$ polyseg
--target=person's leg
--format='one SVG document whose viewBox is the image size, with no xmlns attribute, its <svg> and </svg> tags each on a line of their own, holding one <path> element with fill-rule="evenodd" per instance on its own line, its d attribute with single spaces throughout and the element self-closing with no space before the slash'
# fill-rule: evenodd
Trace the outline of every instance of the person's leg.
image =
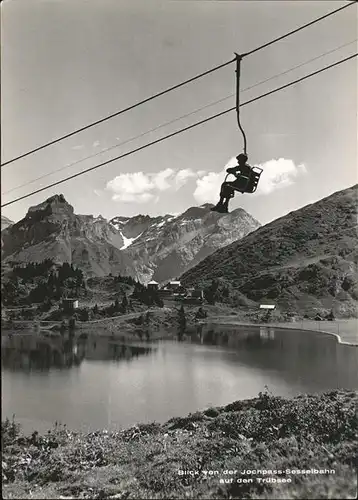
<svg viewBox="0 0 358 500">
<path fill-rule="evenodd" d="M 225 181 L 221 186 L 220 195 L 220 199 L 217 205 L 210 210 L 215 211 L 220 211 L 227 213 L 228 211 L 228 205 L 229 201 L 234 195 L 234 190 L 230 187 L 228 185 Z"/>
<path fill-rule="evenodd" d="M 221 205 L 223 204 L 225 197 L 226 199 L 227 193 L 227 186 L 225 182 L 221 185 L 220 194 L 220 199 L 218 204 Z"/>
<path fill-rule="evenodd" d="M 211 209 L 211 210 L 215 210 L 219 207 L 221 207 L 224 201 L 225 197 L 225 184 L 227 183 L 223 183 L 221 186 L 220 193 L 220 197 L 219 201 L 216 206 Z"/>
<path fill-rule="evenodd" d="M 223 183 L 221 189 L 220 196 L 223 198 L 227 198 L 228 200 L 233 197 L 234 197 L 234 190 L 230 187 L 228 183 Z"/>
<path fill-rule="evenodd" d="M 228 208 L 229 202 L 231 198 L 231 195 L 230 197 L 226 197 L 223 202 L 222 205 L 222 212 L 227 213 L 228 213 Z"/>
<path fill-rule="evenodd" d="M 224 199 L 222 204 L 223 206 L 224 212 L 228 213 L 228 207 L 230 199 L 234 197 L 235 193 L 233 189 L 228 185 L 227 185 L 223 187 L 223 189 Z"/>
<path fill-rule="evenodd" d="M 223 201 L 220 197 L 220 200 L 215 206 L 211 207 L 210 211 L 220 211 L 222 209 L 223 205 Z"/>
</svg>

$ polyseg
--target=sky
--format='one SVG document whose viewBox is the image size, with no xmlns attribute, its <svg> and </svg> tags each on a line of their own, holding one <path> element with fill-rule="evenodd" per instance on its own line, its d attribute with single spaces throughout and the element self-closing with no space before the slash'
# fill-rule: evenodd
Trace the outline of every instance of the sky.
<svg viewBox="0 0 358 500">
<path fill-rule="evenodd" d="M 343 1 L 123 0 L 6 0 L 1 3 L 1 160 L 5 161 L 137 102 L 233 58 L 234 52 L 243 53 L 343 5 Z M 249 163 L 264 168 L 258 190 L 255 194 L 235 195 L 229 209 L 241 207 L 264 224 L 301 207 L 357 183 L 357 57 L 347 62 L 282 91 L 242 107 L 240 113 L 248 144 Z M 226 169 L 244 148 L 234 111 L 219 118 L 72 180 L 4 208 L 2 214 L 14 221 L 20 220 L 30 207 L 57 193 L 62 193 L 78 214 L 100 215 L 107 218 L 140 214 L 159 215 L 181 213 L 191 206 L 216 202 Z M 2 204 L 65 177 L 120 155 L 235 105 L 235 68 L 232 64 L 203 78 L 52 146 L 3 167 L 1 181 Z M 241 69 L 241 103 L 357 52 L 358 13 L 356 5 L 243 59 Z M 257 84 L 339 47 L 335 51 L 265 83 Z M 204 107 L 206 108 L 151 132 L 147 131 Z M 228 96 L 232 97 L 209 107 L 205 107 Z"/>
</svg>

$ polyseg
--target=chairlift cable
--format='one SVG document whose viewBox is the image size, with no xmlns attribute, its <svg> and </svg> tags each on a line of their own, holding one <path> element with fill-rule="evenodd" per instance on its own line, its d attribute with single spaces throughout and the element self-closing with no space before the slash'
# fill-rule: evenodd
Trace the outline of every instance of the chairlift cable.
<svg viewBox="0 0 358 500">
<path fill-rule="evenodd" d="M 357 3 L 358 0 L 354 0 L 348 3 L 347 3 L 341 7 L 322 16 L 300 27 L 293 30 L 286 34 L 276 38 L 242 55 L 242 57 L 246 57 L 275 43 L 282 40 L 287 37 L 296 33 L 307 27 L 311 26 L 316 23 L 348 7 L 352 6 Z"/>
<path fill-rule="evenodd" d="M 1 208 L 5 207 L 44 191 L 50 188 L 71 180 L 84 174 L 109 164 L 115 161 L 131 155 L 137 152 L 175 136 L 226 114 L 237 109 L 235 106 L 193 124 L 146 144 L 128 152 L 75 174 L 38 189 L 2 205 Z M 311 77 L 350 60 L 358 56 L 358 52 L 354 54 L 313 72 L 287 84 L 260 95 L 241 104 L 240 107 L 247 105 L 298 83 Z"/>
<path fill-rule="evenodd" d="M 65 170 L 71 167 L 98 156 L 102 154 L 134 141 L 179 121 L 220 103 L 233 97 L 236 93 L 233 93 L 225 97 L 207 104 L 190 112 L 163 123 L 142 133 L 103 149 L 94 154 L 92 154 L 74 161 L 55 170 L 49 172 L 30 181 L 15 187 L 2 193 L 2 195 L 10 194 L 10 193 L 34 183 L 35 182 Z M 253 84 L 241 90 L 242 93 L 287 74 L 308 64 L 358 41 L 355 39 L 319 55 L 289 69 Z"/>
<path fill-rule="evenodd" d="M 89 124 L 64 135 L 50 141 L 44 144 L 15 157 L 5 162 L 0 164 L 0 168 L 19 160 L 66 139 L 124 113 L 152 100 L 179 88 L 183 86 L 218 70 L 236 61 L 236 58 L 233 59 L 204 72 L 151 96 L 128 107 L 120 110 L 105 117 Z M 240 56 L 243 58 L 253 54 L 277 42 L 282 40 L 291 35 L 341 11 L 357 3 L 358 0 L 354 0 L 332 11 L 283 35 L 268 42 Z"/>
<path fill-rule="evenodd" d="M 235 52 L 236 60 L 236 108 L 237 120 L 238 126 L 241 132 L 243 137 L 244 144 L 243 151 L 244 149 L 244 154 L 247 155 L 247 141 L 246 136 L 241 124 L 240 119 L 240 86 L 241 66 L 242 56 L 236 53 Z"/>
</svg>

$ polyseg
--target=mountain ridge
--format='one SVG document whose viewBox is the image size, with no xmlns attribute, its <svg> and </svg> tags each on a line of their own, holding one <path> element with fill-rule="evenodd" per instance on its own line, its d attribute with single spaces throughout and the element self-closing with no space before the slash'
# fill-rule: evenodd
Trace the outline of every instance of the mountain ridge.
<svg viewBox="0 0 358 500">
<path fill-rule="evenodd" d="M 162 281 L 171 279 L 195 264 L 218 248 L 243 236 L 261 224 L 242 209 L 238 209 L 229 214 L 220 214 L 210 211 L 212 205 L 206 204 L 199 207 L 190 207 L 181 214 L 151 217 L 147 215 L 139 214 L 132 217 L 117 216 L 108 221 L 101 216 L 75 214 L 72 206 L 65 199 L 63 195 L 57 194 L 36 205 L 30 207 L 25 217 L 2 231 L 2 254 L 4 262 L 38 262 L 52 257 L 58 263 L 68 262 L 74 264 L 81 269 L 89 276 L 101 276 L 118 273 L 136 278 L 145 284 L 153 278 Z"/>
<path fill-rule="evenodd" d="M 303 307 L 302 303 L 307 302 L 307 308 L 322 308 L 336 307 L 341 312 L 356 313 L 358 295 L 357 278 L 357 208 L 358 184 L 346 189 L 335 193 L 281 217 L 255 230 L 242 239 L 216 251 L 180 277 L 185 284 L 207 283 L 214 279 L 224 279 L 242 294 L 255 301 L 268 300 L 275 301 L 285 308 Z"/>
<path fill-rule="evenodd" d="M 1 216 L 1 231 L 7 227 L 13 224 L 14 224 L 14 222 L 6 217 L 2 215 Z"/>
<path fill-rule="evenodd" d="M 210 210 L 210 204 L 199 207 L 190 207 L 178 216 L 165 216 L 160 220 L 155 219 L 152 225 L 148 227 L 134 243 L 124 251 L 133 259 L 140 257 L 140 266 L 139 271 L 141 279 L 145 282 L 151 279 L 162 282 L 180 274 L 210 254 L 218 248 L 242 237 L 258 227 L 260 223 L 242 209 L 237 209 L 229 214 L 219 214 Z"/>
</svg>

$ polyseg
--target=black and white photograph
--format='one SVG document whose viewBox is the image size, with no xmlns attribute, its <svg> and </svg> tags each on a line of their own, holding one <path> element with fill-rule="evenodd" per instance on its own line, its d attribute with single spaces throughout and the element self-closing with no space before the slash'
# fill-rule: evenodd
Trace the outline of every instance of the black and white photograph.
<svg viewBox="0 0 358 500">
<path fill-rule="evenodd" d="M 358 490 L 358 2 L 341 0 L 4 0 L 0 2 L 1 198 L 1 421 L 2 497 L 6 499 L 240 500 L 356 499 Z"/>
</svg>

